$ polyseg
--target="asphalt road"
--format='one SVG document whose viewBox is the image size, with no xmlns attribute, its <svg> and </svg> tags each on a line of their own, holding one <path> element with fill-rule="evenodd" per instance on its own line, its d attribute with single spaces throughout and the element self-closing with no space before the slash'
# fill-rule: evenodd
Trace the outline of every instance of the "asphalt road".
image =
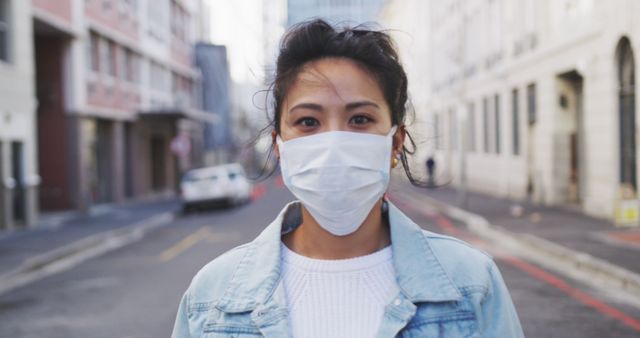
<svg viewBox="0 0 640 338">
<path fill-rule="evenodd" d="M 182 216 L 171 225 L 154 231 L 142 240 L 131 245 L 86 262 L 70 270 L 43 279 L 0 296 L 0 337 L 45 337 L 49 338 L 122 337 L 166 337 L 170 334 L 179 300 L 194 274 L 209 261 L 232 247 L 251 240 L 268 224 L 292 197 L 280 184 L 270 180 L 255 201 L 247 205 L 232 209 L 221 209 Z M 465 232 L 462 226 L 409 201 L 398 202 L 399 207 L 404 210 L 418 223 L 433 231 L 449 233 L 467 240 L 494 255 L 508 286 L 520 316 L 527 337 L 640 337 L 640 310 L 627 305 L 614 293 L 601 294 L 569 279 L 551 273 L 499 250 L 499 245 L 482 241 Z"/>
</svg>

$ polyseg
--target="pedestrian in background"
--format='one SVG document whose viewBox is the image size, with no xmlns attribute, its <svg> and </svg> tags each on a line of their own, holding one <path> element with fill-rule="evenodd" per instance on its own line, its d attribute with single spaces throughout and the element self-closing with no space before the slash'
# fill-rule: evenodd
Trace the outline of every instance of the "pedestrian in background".
<svg viewBox="0 0 640 338">
<path fill-rule="evenodd" d="M 435 165 L 435 161 L 433 158 L 433 156 L 429 156 L 426 162 L 427 173 L 428 179 L 428 183 L 430 186 L 434 186 L 435 182 L 434 177 Z"/>
<path fill-rule="evenodd" d="M 233 249 L 210 262 L 196 274 L 180 303 L 172 337 L 235 337 L 252 335 L 274 337 L 467 337 L 522 337 L 523 333 L 511 299 L 496 265 L 488 255 L 459 240 L 423 230 L 384 197 L 392 170 L 401 163 L 410 181 L 419 186 L 408 166 L 406 140 L 412 141 L 405 127 L 407 96 L 407 78 L 390 38 L 386 33 L 359 27 L 338 30 L 320 19 L 296 25 L 282 39 L 273 91 L 275 102 L 272 134 L 274 151 L 279 161 L 284 182 L 298 200 L 287 204 L 273 222 L 252 242 Z"/>
</svg>

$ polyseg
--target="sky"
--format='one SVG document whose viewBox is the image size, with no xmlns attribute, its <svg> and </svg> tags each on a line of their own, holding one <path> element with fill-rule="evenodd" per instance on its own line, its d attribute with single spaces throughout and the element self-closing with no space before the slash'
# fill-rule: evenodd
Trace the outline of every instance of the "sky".
<svg viewBox="0 0 640 338">
<path fill-rule="evenodd" d="M 234 82 L 241 83 L 261 84 L 263 79 L 263 69 L 264 65 L 263 56 L 264 52 L 263 43 L 263 35 L 262 0 L 244 0 L 240 1 L 220 0 L 205 0 L 211 9 L 211 41 L 215 44 L 221 44 L 227 46 L 231 77 Z"/>
</svg>

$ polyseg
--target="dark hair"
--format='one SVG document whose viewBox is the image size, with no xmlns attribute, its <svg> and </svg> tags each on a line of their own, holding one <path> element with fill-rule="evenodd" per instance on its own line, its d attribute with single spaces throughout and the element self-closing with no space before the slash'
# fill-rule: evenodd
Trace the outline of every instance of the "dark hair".
<svg viewBox="0 0 640 338">
<path fill-rule="evenodd" d="M 275 78 L 271 85 L 273 96 L 273 117 L 267 129 L 272 126 L 280 135 L 280 119 L 283 102 L 290 88 L 305 65 L 313 61 L 330 57 L 346 58 L 354 61 L 373 75 L 381 89 L 386 102 L 390 109 L 392 125 L 404 125 L 406 118 L 408 102 L 407 85 L 407 77 L 403 68 L 391 37 L 385 32 L 368 29 L 364 26 L 348 27 L 341 29 L 337 29 L 322 19 L 314 19 L 294 25 L 284 36 L 281 41 L 279 53 L 276 64 Z M 406 135 L 412 149 L 402 146 L 401 161 L 407 176 L 412 184 L 423 186 L 424 182 L 416 180 L 409 169 L 407 156 L 415 153 L 415 142 L 407 130 Z"/>
<path fill-rule="evenodd" d="M 362 66 L 375 77 L 383 93 L 385 99 L 391 111 L 392 125 L 403 123 L 406 113 L 407 91 L 407 78 L 391 39 L 386 33 L 362 28 L 346 28 L 339 31 L 323 20 L 316 19 L 298 24 L 286 33 L 281 42 L 280 51 L 276 65 L 276 71 L 273 90 L 274 104 L 274 119 L 276 132 L 280 134 L 280 123 L 281 105 L 289 89 L 304 66 L 312 61 L 329 57 L 342 57 L 355 61 Z"/>
</svg>

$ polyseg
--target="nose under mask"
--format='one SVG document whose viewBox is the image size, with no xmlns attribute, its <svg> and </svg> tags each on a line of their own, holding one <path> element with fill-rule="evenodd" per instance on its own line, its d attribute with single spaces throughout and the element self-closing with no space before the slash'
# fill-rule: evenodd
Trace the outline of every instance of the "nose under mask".
<svg viewBox="0 0 640 338">
<path fill-rule="evenodd" d="M 301 202 L 322 228 L 337 236 L 344 236 L 355 232 L 360 226 L 376 203 L 382 196 L 388 187 L 391 162 L 392 140 L 398 126 L 393 126 L 387 135 L 381 135 L 341 131 L 331 131 L 283 141 L 278 136 L 277 143 L 279 147 L 281 171 L 285 185 Z"/>
</svg>

